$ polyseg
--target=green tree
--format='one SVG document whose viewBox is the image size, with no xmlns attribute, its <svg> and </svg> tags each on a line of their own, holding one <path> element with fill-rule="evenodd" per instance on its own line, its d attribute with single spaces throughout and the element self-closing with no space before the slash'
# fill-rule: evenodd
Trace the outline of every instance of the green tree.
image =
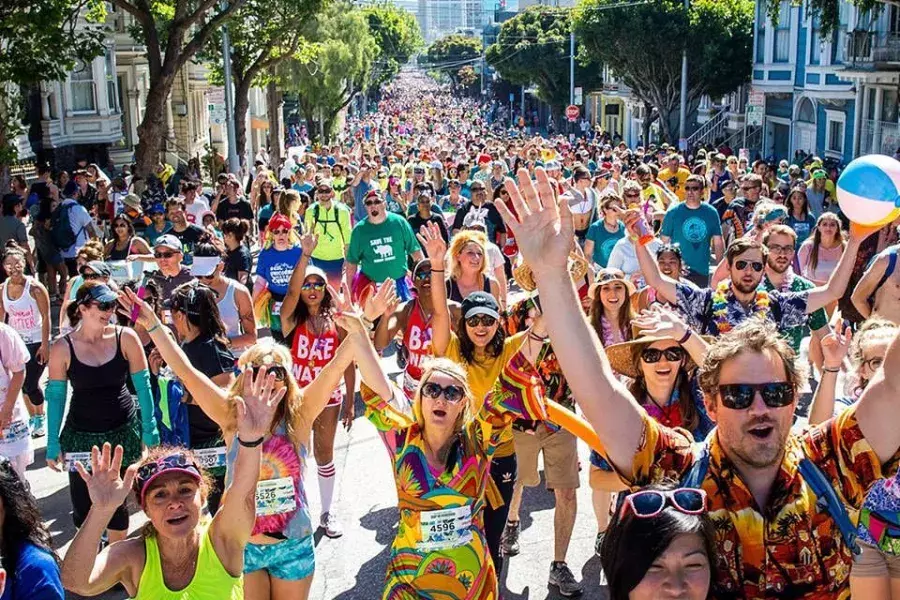
<svg viewBox="0 0 900 600">
<path fill-rule="evenodd" d="M 570 87 L 569 57 L 570 53 L 570 35 L 572 28 L 572 11 L 568 9 L 533 6 L 501 24 L 496 42 L 488 47 L 486 55 L 488 63 L 495 68 L 502 78 L 516 85 L 537 85 L 537 96 L 559 112 L 569 103 Z M 576 85 L 588 90 L 602 83 L 602 68 L 583 55 L 576 57 L 575 79 Z"/>
<path fill-rule="evenodd" d="M 681 67 L 682 50 L 686 49 L 689 58 L 688 105 L 691 113 L 702 95 L 720 96 L 729 92 L 748 80 L 752 69 L 752 34 L 754 0 L 692 0 L 690 8 L 685 10 L 682 0 L 656 0 L 647 4 L 617 8 L 618 0 L 585 0 L 575 11 L 576 31 L 587 55 L 599 64 L 606 64 L 647 108 L 655 110 L 664 137 L 670 141 L 675 139 L 680 99 Z M 651 119 L 644 119 L 644 140 L 648 138 Z"/>
<path fill-rule="evenodd" d="M 362 9 L 368 23 L 369 30 L 377 45 L 377 54 L 374 58 L 374 66 L 371 73 L 368 89 L 376 90 L 394 78 L 400 72 L 400 68 L 409 61 L 411 57 L 423 48 L 424 44 L 418 24 L 413 14 L 383 0 L 377 4 L 369 5 Z"/>
<path fill-rule="evenodd" d="M 347 2 L 335 2 L 329 6 L 320 17 L 317 26 L 309 32 L 309 41 L 315 45 L 311 57 L 303 59 L 291 58 L 284 62 L 279 70 L 279 79 L 283 89 L 297 94 L 299 109 L 306 121 L 311 140 L 325 140 L 331 135 L 340 113 L 360 91 L 365 91 L 370 78 L 377 47 L 363 12 Z M 322 131 L 318 126 L 319 115 L 322 121 Z"/>
<path fill-rule="evenodd" d="M 16 159 L 16 152 L 12 142 L 21 131 L 22 89 L 37 85 L 42 81 L 61 81 L 79 60 L 86 63 L 103 52 L 105 5 L 97 0 L 4 0 L 0 4 L 0 178 L 5 182 L 9 164 Z"/>
<path fill-rule="evenodd" d="M 137 128 L 139 142 L 135 151 L 136 173 L 144 177 L 153 171 L 159 159 L 165 136 L 166 121 L 165 114 L 167 100 L 180 70 L 203 49 L 210 37 L 222 26 L 229 16 L 243 4 L 244 0 L 108 0 L 114 5 L 133 16 L 136 22 L 132 32 L 133 37 L 144 44 L 149 68 L 149 86 L 144 105 L 143 119 Z"/>
<path fill-rule="evenodd" d="M 311 45 L 304 35 L 316 27 L 316 16 L 327 0 L 246 0 L 227 21 L 228 32 L 231 49 L 232 74 L 234 89 L 234 107 L 237 156 L 244 156 L 246 149 L 246 116 L 249 109 L 250 88 L 266 86 L 274 74 L 274 69 L 282 62 L 292 57 L 302 58 L 312 52 Z M 222 32 L 220 28 L 208 41 L 201 58 L 210 65 L 212 81 L 219 85 L 224 84 L 222 45 Z"/>
<path fill-rule="evenodd" d="M 451 34 L 435 41 L 428 49 L 425 56 L 428 71 L 436 72 L 449 78 L 452 84 L 457 87 L 460 83 L 460 77 L 466 77 L 465 72 L 461 72 L 464 66 L 474 64 L 475 60 L 481 56 L 483 50 L 481 40 L 457 34 Z"/>
</svg>

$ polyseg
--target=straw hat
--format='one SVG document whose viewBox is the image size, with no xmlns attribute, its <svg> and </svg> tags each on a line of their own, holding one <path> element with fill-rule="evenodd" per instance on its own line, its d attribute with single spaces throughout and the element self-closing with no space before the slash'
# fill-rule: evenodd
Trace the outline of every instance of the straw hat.
<svg viewBox="0 0 900 600">
<path fill-rule="evenodd" d="M 673 338 L 665 336 L 641 335 L 641 330 L 632 324 L 633 339 L 629 341 L 610 345 L 604 349 L 613 371 L 634 379 L 642 374 L 639 364 L 639 356 L 643 349 L 656 342 L 665 341 L 678 342 Z M 684 351 L 685 356 L 683 366 L 688 373 L 697 366 L 683 345 L 679 345 Z M 710 336 L 700 336 L 706 343 L 712 343 L 715 339 Z M 698 335 L 695 331 L 694 335 Z"/>
<path fill-rule="evenodd" d="M 619 269 L 607 267 L 599 270 L 590 286 L 588 294 L 592 299 L 597 289 L 604 286 L 612 283 L 619 282 L 624 284 L 630 295 L 636 294 L 636 288 L 632 281 Z"/>
<path fill-rule="evenodd" d="M 531 292 L 537 289 L 532 270 L 523 260 L 513 270 L 513 277 L 523 291 Z M 568 261 L 568 271 L 573 281 L 578 285 L 588 272 L 589 268 L 587 261 L 583 257 L 573 251 L 569 256 Z"/>
</svg>

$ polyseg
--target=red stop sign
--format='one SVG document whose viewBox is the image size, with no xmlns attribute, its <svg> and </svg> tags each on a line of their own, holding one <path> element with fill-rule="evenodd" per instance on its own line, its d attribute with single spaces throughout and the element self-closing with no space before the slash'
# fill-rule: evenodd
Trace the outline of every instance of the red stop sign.
<svg viewBox="0 0 900 600">
<path fill-rule="evenodd" d="M 566 116 L 569 121 L 575 121 L 579 117 L 580 111 L 579 107 L 576 105 L 568 105 L 565 111 Z"/>
</svg>

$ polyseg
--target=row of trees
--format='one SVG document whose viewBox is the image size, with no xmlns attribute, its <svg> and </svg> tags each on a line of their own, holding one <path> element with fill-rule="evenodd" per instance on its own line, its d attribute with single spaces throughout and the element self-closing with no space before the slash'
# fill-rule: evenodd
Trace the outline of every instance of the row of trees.
<svg viewBox="0 0 900 600">
<path fill-rule="evenodd" d="M 358 94 L 374 91 L 391 78 L 423 45 L 415 17 L 385 1 L 360 7 L 346 0 L 116 0 L 108 2 L 134 17 L 132 36 L 146 47 L 149 70 L 149 87 L 142 120 L 138 127 L 139 142 L 136 151 L 137 173 L 148 174 L 155 166 L 164 143 L 166 101 L 172 90 L 177 73 L 191 60 L 209 63 L 214 81 L 222 82 L 222 29 L 227 26 L 230 37 L 239 156 L 244 151 L 246 136 L 243 117 L 248 109 L 250 88 L 273 82 L 299 96 L 301 109 L 311 124 L 320 115 L 327 134 L 333 128 L 337 114 Z M 106 11 L 104 0 L 5 0 L 0 3 L 0 153 L 0 166 L 15 158 L 11 142 L 18 132 L 20 91 L 44 81 L 62 79 L 78 60 L 88 61 L 104 52 Z"/>
<path fill-rule="evenodd" d="M 575 82 L 587 91 L 601 84 L 604 64 L 645 106 L 644 139 L 648 137 L 650 125 L 658 119 L 662 135 L 670 141 L 676 138 L 680 100 L 682 50 L 686 50 L 689 58 L 688 99 L 689 113 L 695 110 L 703 94 L 715 97 L 729 93 L 748 80 L 752 67 L 754 0 L 692 0 L 686 9 L 683 0 L 656 0 L 640 4 L 625 3 L 621 0 L 581 0 L 574 9 L 534 6 L 503 22 L 496 39 L 485 51 L 486 60 L 504 80 L 515 85 L 534 86 L 538 97 L 560 114 L 569 99 L 570 35 L 574 28 L 576 39 Z M 428 50 L 427 59 L 432 68 L 446 74 L 454 85 L 458 85 L 464 63 L 477 64 L 482 49 L 479 40 L 449 36 L 435 42 Z M 819 23 L 822 36 L 830 36 L 838 24 L 839 0 L 804 0 L 803 7 Z M 850 0 L 862 10 L 878 11 L 884 7 L 883 0 Z M 765 0 L 768 18 L 776 22 L 781 5 L 780 0 Z"/>
</svg>

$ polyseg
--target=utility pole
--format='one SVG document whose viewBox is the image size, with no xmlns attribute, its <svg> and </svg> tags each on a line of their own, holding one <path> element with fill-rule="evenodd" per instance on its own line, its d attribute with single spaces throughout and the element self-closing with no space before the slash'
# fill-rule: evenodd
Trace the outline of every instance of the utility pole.
<svg viewBox="0 0 900 600">
<path fill-rule="evenodd" d="M 236 174 L 240 173 L 240 164 L 237 152 L 237 141 L 235 123 L 233 87 L 232 86 L 232 71 L 230 49 L 230 41 L 227 26 L 223 26 L 222 35 L 222 44 L 226 112 L 226 118 L 228 142 L 228 154 L 229 172 Z"/>
<path fill-rule="evenodd" d="M 574 61 L 575 57 L 575 39 L 574 22 L 570 33 L 570 59 L 569 63 L 570 75 L 570 86 L 569 105 L 574 105 L 575 71 L 575 65 Z M 567 120 L 568 126 L 567 128 L 570 133 L 574 130 L 575 123 Z"/>
<path fill-rule="evenodd" d="M 679 121 L 679 149 L 686 152 L 686 145 L 687 95 L 688 61 L 687 50 L 685 49 L 682 54 L 681 79 L 680 98 Z M 684 6 L 687 13 L 689 8 L 689 0 L 684 0 Z"/>
</svg>

